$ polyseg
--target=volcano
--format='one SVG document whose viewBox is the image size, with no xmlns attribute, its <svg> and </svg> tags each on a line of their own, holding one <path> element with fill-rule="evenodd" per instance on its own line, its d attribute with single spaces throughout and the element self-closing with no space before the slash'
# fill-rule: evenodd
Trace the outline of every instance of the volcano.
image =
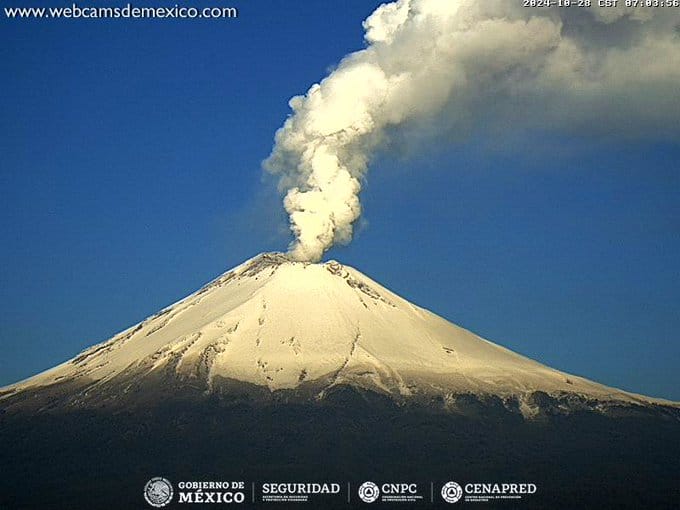
<svg viewBox="0 0 680 510">
<path fill-rule="evenodd" d="M 57 367 L 0 390 L 0 438 L 5 448 L 3 464 L 11 468 L 4 478 L 0 506 L 27 508 L 46 500 L 55 508 L 75 508 L 80 500 L 76 487 L 92 483 L 93 469 L 119 480 L 98 486 L 100 507 L 138 505 L 138 484 L 159 470 L 185 480 L 211 475 L 257 479 L 268 476 L 288 479 L 392 477 L 417 476 L 476 479 L 524 477 L 541 483 L 543 488 L 532 504 L 559 507 L 564 498 L 593 506 L 622 508 L 650 497 L 644 487 L 628 483 L 631 475 L 654 484 L 656 503 L 662 506 L 678 495 L 680 404 L 629 393 L 553 369 L 486 340 L 398 296 L 355 269 L 333 261 L 321 264 L 297 262 L 278 252 L 259 255 L 218 277 L 196 292 Z M 545 469 L 558 459 L 569 459 L 569 483 L 564 484 L 564 471 Z M 322 450 L 325 469 L 321 474 L 314 467 Z M 646 453 L 630 456 L 636 444 Z M 606 487 L 607 497 L 597 496 L 600 485 Z M 30 480 L 32 490 L 17 490 Z M 121 480 L 121 468 L 130 476 Z M 88 499 L 86 508 L 98 506 Z M 50 454 L 62 452 L 56 461 Z"/>
<path fill-rule="evenodd" d="M 493 397 L 529 418 L 542 411 L 534 396 L 538 392 L 563 401 L 565 411 L 574 406 L 588 406 L 605 413 L 609 408 L 678 406 L 671 402 L 648 398 L 614 389 L 552 369 L 481 338 L 401 298 L 353 268 L 334 262 L 315 264 L 291 261 L 283 254 L 267 252 L 223 274 L 193 294 L 59 366 L 1 391 L 5 411 L 40 404 L 39 410 L 135 405 L 157 398 L 152 387 L 161 392 L 184 387 L 210 394 L 224 395 L 250 388 L 254 395 L 286 394 L 289 399 L 321 399 L 336 387 L 349 386 L 383 395 L 396 401 L 441 399 L 455 412 L 457 396 Z"/>
</svg>

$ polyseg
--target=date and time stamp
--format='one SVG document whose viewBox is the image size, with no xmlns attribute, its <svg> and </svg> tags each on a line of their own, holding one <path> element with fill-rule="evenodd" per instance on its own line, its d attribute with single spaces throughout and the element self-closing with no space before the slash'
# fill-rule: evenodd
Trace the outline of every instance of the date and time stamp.
<svg viewBox="0 0 680 510">
<path fill-rule="evenodd" d="M 680 0 L 521 0 L 524 7 L 538 8 L 569 7 L 591 7 L 614 8 L 623 6 L 628 7 L 671 8 L 680 8 Z"/>
</svg>

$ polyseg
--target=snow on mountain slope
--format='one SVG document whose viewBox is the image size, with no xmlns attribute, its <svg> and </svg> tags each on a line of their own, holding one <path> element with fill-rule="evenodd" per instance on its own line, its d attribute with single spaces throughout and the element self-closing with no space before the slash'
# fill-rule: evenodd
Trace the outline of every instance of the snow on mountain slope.
<svg viewBox="0 0 680 510">
<path fill-rule="evenodd" d="M 347 384 L 389 394 L 403 400 L 418 395 L 487 394 L 522 399 L 536 390 L 550 394 L 574 394 L 601 401 L 674 404 L 631 394 L 554 370 L 486 340 L 404 300 L 356 270 L 335 262 L 313 264 L 289 261 L 283 254 L 261 254 L 215 279 L 200 290 L 103 343 L 91 347 L 64 364 L 2 390 L 0 398 L 61 383 L 82 381 L 88 394 L 97 391 L 126 373 L 138 380 L 150 377 L 201 385 L 210 394 L 215 380 L 236 380 L 276 390 L 315 384 L 318 397 L 334 385 Z M 127 386 L 115 390 L 126 393 Z"/>
</svg>

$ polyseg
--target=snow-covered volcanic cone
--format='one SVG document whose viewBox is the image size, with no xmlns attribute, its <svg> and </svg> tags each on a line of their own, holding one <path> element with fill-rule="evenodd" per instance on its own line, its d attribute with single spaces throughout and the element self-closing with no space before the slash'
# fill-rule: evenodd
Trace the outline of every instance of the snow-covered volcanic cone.
<svg viewBox="0 0 680 510">
<path fill-rule="evenodd" d="M 446 410 L 459 411 L 459 396 L 493 397 L 528 418 L 536 416 L 545 397 L 559 400 L 558 409 L 586 408 L 601 411 L 614 407 L 677 407 L 674 403 L 652 399 L 610 388 L 548 367 L 481 338 L 409 302 L 354 269 L 333 261 L 322 264 L 294 262 L 282 254 L 268 253 L 256 257 L 223 274 L 193 294 L 63 364 L 1 391 L 0 406 L 11 412 L 29 406 L 34 409 L 129 406 L 159 398 L 171 398 L 188 390 L 205 395 L 226 395 L 253 391 L 262 397 L 285 393 L 286 398 L 320 400 L 338 386 L 349 386 L 386 395 L 399 402 L 436 399 Z"/>
</svg>

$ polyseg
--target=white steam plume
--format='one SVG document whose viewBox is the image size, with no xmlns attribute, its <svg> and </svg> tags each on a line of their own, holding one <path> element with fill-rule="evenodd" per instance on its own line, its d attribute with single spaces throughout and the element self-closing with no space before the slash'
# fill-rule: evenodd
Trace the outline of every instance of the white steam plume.
<svg viewBox="0 0 680 510">
<path fill-rule="evenodd" d="M 680 8 L 527 8 L 518 0 L 402 0 L 380 6 L 364 23 L 367 48 L 346 56 L 329 76 L 289 102 L 293 112 L 276 135 L 274 150 L 263 166 L 280 178 L 280 188 L 285 194 L 284 204 L 295 239 L 290 248 L 292 258 L 317 262 L 333 244 L 351 241 L 353 225 L 362 212 L 358 194 L 372 154 L 387 139 L 386 129 L 406 124 L 446 131 L 492 125 L 541 129 L 567 129 L 635 137 L 657 132 L 672 139 L 679 139 L 680 97 Z"/>
</svg>

